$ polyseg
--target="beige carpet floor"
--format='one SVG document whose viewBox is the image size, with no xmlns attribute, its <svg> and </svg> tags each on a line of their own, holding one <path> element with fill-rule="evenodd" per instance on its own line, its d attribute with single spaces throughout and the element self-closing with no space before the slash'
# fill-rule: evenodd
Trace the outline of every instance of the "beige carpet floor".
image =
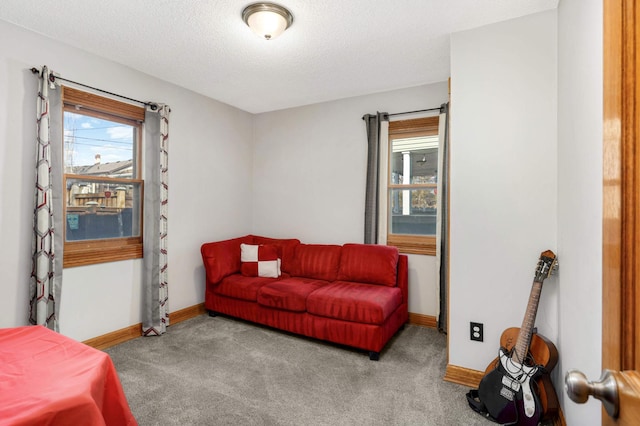
<svg viewBox="0 0 640 426">
<path fill-rule="evenodd" d="M 443 381 L 446 364 L 446 337 L 433 329 L 408 325 L 391 340 L 381 354 L 380 361 L 370 361 L 367 353 L 298 336 L 223 316 L 213 317 L 204 315 L 169 327 L 165 336 L 139 338 L 108 349 L 118 372 L 133 413 L 140 425 L 442 425 L 495 425 L 467 407 L 465 395 L 469 388 Z"/>
</svg>

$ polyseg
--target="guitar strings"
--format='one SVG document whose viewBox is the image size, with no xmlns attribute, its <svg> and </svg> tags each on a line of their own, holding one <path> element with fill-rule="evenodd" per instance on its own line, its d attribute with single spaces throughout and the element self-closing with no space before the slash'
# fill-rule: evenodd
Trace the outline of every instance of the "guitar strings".
<svg viewBox="0 0 640 426">
<path fill-rule="evenodd" d="M 514 348 L 512 348 L 507 355 L 508 359 L 504 366 L 505 370 L 514 378 L 518 378 L 519 382 L 523 375 L 530 379 L 534 376 L 538 369 L 543 368 L 543 366 L 536 363 L 534 358 L 532 354 L 528 354 L 527 358 L 529 358 L 532 364 L 532 367 L 530 371 L 525 371 L 524 367 L 525 363 L 520 363 L 516 362 L 513 358 Z M 501 353 L 499 350 L 499 358 Z"/>
</svg>

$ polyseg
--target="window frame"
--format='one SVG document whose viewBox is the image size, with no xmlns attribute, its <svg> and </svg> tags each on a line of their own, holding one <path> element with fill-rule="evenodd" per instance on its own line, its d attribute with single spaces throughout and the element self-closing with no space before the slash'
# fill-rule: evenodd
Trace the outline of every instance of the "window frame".
<svg viewBox="0 0 640 426">
<path fill-rule="evenodd" d="M 426 136 L 435 136 L 439 134 L 439 115 L 424 117 L 412 119 L 389 121 L 387 155 L 387 186 L 386 190 L 387 198 L 386 209 L 387 213 L 386 234 L 386 244 L 397 247 L 401 253 L 410 254 L 431 255 L 436 256 L 436 235 L 420 235 L 391 233 L 391 194 L 393 190 L 401 189 L 405 190 L 437 188 L 437 183 L 405 184 L 392 184 L 393 139 L 397 139 Z"/>
<path fill-rule="evenodd" d="M 63 268 L 134 259 L 143 257 L 144 182 L 142 167 L 144 108 L 66 86 L 62 86 L 62 116 L 66 111 L 108 120 L 128 125 L 136 128 L 135 153 L 132 166 L 136 175 L 130 179 L 65 173 L 66 164 L 63 157 L 63 215 L 65 219 L 63 229 L 64 252 L 63 263 Z M 107 182 L 139 186 L 139 235 L 130 237 L 71 241 L 67 241 L 66 237 L 67 227 L 67 208 L 69 194 L 67 190 L 67 179 L 80 179 L 86 181 Z M 64 135 L 64 121 L 61 129 Z"/>
</svg>

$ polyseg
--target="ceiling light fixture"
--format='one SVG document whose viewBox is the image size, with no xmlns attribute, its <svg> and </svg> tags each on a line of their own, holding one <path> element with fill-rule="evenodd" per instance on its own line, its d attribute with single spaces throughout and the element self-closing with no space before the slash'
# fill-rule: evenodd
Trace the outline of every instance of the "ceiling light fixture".
<svg viewBox="0 0 640 426">
<path fill-rule="evenodd" d="M 272 3 L 255 3 L 246 7 L 242 13 L 242 18 L 252 31 L 260 37 L 268 40 L 272 40 L 284 32 L 293 22 L 293 16 L 287 9 L 279 5 Z"/>
</svg>

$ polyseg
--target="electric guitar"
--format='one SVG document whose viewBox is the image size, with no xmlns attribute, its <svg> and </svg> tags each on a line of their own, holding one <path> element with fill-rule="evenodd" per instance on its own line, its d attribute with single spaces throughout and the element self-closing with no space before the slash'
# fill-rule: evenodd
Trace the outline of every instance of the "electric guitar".
<svg viewBox="0 0 640 426">
<path fill-rule="evenodd" d="M 558 402 L 549 374 L 558 361 L 558 353 L 556 347 L 548 340 L 534 332 L 534 327 L 543 281 L 550 276 L 557 265 L 557 259 L 553 251 L 547 250 L 540 255 L 526 311 L 521 328 L 510 328 L 504 331 L 501 337 L 501 346 L 498 357 L 487 369 L 487 373 L 481 381 L 478 390 L 478 397 L 485 407 L 486 411 L 496 422 L 507 425 L 537 426 L 541 420 L 557 416 Z"/>
</svg>

